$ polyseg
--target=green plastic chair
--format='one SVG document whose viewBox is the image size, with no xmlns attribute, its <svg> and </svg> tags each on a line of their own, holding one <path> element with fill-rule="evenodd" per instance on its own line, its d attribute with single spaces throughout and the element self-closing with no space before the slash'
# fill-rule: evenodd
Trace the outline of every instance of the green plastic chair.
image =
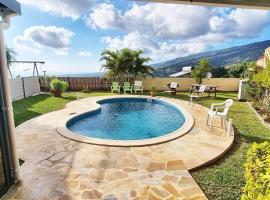
<svg viewBox="0 0 270 200">
<path fill-rule="evenodd" d="M 123 88 L 124 92 L 124 93 L 128 92 L 132 93 L 133 87 L 134 86 L 130 86 L 132 85 L 128 82 L 124 82 Z"/>
<path fill-rule="evenodd" d="M 112 82 L 111 91 L 113 93 L 115 91 L 119 93 L 120 93 L 120 88 L 121 88 L 119 84 L 119 82 Z"/>
<path fill-rule="evenodd" d="M 135 95 L 138 91 L 141 92 L 143 95 L 143 91 L 144 87 L 142 81 L 135 81 L 134 84 L 134 89 Z"/>
</svg>

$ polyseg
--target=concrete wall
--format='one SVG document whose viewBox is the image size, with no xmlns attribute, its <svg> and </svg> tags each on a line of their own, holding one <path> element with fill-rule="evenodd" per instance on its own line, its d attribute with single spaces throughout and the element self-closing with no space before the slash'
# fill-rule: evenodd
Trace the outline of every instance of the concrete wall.
<svg viewBox="0 0 270 200">
<path fill-rule="evenodd" d="M 40 86 L 38 77 L 28 77 L 26 78 L 10 79 L 10 86 L 12 101 L 20 100 L 21 99 L 40 93 Z"/>
<path fill-rule="evenodd" d="M 191 89 L 191 85 L 196 83 L 194 78 L 155 78 L 154 80 L 151 78 L 145 78 L 147 79 L 142 79 L 144 85 L 144 89 L 147 90 L 151 90 L 151 89 L 153 85 L 155 86 L 156 90 L 161 90 L 159 91 L 165 90 L 169 87 L 165 86 L 171 82 L 176 82 L 178 83 L 180 87 L 176 89 L 179 91 L 187 91 L 190 87 Z M 236 78 L 213 78 L 209 79 L 204 79 L 202 84 L 213 86 L 217 86 L 217 90 L 222 91 L 238 91 L 239 87 L 239 83 L 240 79 Z"/>
</svg>

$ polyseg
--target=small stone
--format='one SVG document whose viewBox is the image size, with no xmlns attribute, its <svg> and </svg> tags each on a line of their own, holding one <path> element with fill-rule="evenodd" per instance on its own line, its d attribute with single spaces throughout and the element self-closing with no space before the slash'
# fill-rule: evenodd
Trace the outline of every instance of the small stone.
<svg viewBox="0 0 270 200">
<path fill-rule="evenodd" d="M 153 163 L 150 163 L 147 169 L 149 172 L 152 172 L 160 170 L 164 170 L 165 168 L 165 164 L 163 163 L 151 162 Z"/>
<path fill-rule="evenodd" d="M 168 161 L 166 166 L 166 170 L 169 171 L 182 170 L 186 169 L 182 160 L 176 160 L 172 161 Z"/>
<path fill-rule="evenodd" d="M 89 191 L 84 191 L 81 196 L 82 199 L 100 199 L 102 197 L 102 193 L 96 190 L 93 190 Z"/>
</svg>

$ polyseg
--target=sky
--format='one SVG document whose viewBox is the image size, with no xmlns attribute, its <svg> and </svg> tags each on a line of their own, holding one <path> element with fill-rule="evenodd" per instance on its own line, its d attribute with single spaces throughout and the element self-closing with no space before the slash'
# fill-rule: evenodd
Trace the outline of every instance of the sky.
<svg viewBox="0 0 270 200">
<path fill-rule="evenodd" d="M 39 67 L 40 72 L 45 70 L 50 75 L 100 72 L 102 64 L 100 57 L 101 52 L 106 49 L 116 50 L 124 48 L 139 49 L 144 51 L 144 56 L 149 56 L 152 60 L 152 64 L 196 53 L 256 42 L 270 39 L 270 11 L 222 7 L 207 7 L 191 5 L 150 3 L 144 3 L 136 1 L 118 0 L 41 0 L 37 1 L 31 0 L 18 0 L 22 7 L 22 16 L 13 17 L 10 29 L 5 31 L 5 37 L 7 46 L 14 49 L 17 53 L 17 60 L 39 60 L 47 62 L 44 66 Z M 32 73 L 32 65 L 12 65 L 12 70 L 15 75 L 26 75 Z"/>
</svg>

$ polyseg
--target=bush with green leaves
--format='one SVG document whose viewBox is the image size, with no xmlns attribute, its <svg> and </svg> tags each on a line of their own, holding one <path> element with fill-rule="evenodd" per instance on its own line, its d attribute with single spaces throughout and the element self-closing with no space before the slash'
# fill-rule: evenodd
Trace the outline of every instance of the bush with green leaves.
<svg viewBox="0 0 270 200">
<path fill-rule="evenodd" d="M 62 93 L 66 91 L 67 90 L 69 86 L 67 82 L 59 80 L 60 79 L 53 79 L 50 83 L 50 87 L 51 91 L 54 95 L 56 97 L 61 97 Z"/>
<path fill-rule="evenodd" d="M 250 149 L 248 151 L 247 155 L 247 159 L 244 165 L 245 169 L 245 174 L 246 184 L 243 189 L 243 192 L 241 200 L 263 200 L 270 199 L 270 144 L 269 142 L 265 142 L 260 144 L 254 143 Z"/>
<path fill-rule="evenodd" d="M 203 59 L 201 59 L 198 64 L 194 70 L 192 70 L 191 75 L 192 77 L 196 79 L 196 83 L 200 84 L 202 83 L 202 79 L 207 77 L 207 73 L 212 71 L 212 67 L 209 60 L 205 58 Z"/>
</svg>

